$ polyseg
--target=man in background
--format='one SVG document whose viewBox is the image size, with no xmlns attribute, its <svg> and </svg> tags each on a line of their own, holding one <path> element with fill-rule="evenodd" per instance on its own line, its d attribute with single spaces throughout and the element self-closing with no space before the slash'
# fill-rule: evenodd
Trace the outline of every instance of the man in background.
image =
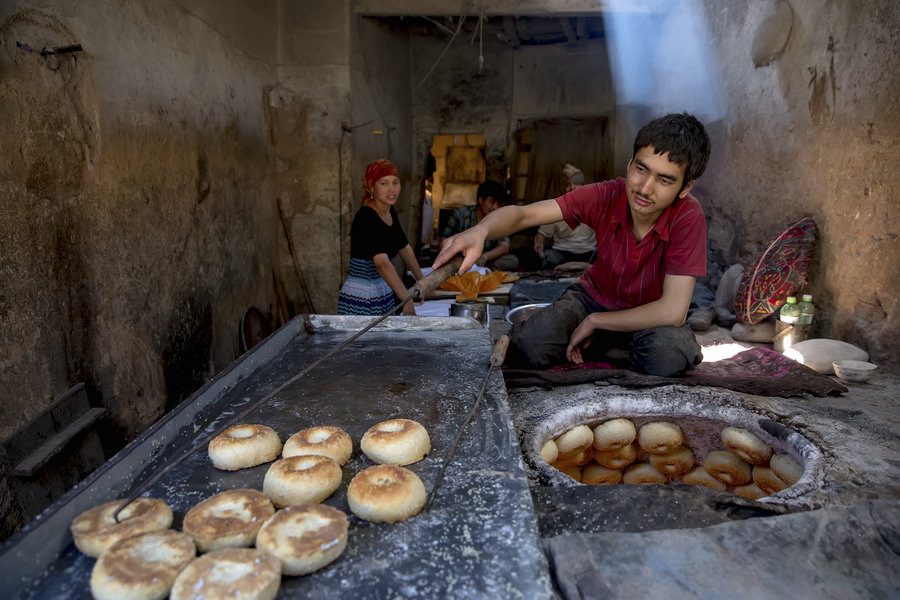
<svg viewBox="0 0 900 600">
<path fill-rule="evenodd" d="M 477 201 L 475 205 L 459 207 L 452 212 L 448 219 L 442 234 L 443 240 L 477 225 L 482 219 L 495 210 L 508 204 L 508 194 L 504 186 L 496 181 L 488 180 L 479 185 L 477 192 Z M 509 236 L 494 240 L 489 240 L 484 243 L 483 252 L 476 262 L 476 266 L 487 267 L 496 270 L 515 272 L 518 268 L 518 258 L 510 252 L 510 240 Z"/>
<path fill-rule="evenodd" d="M 564 220 L 549 224 L 542 225 L 535 236 L 534 243 L 534 249 L 542 261 L 542 270 L 551 271 L 560 264 L 571 262 L 592 263 L 596 248 L 596 234 L 590 227 L 582 223 L 577 225 L 573 230 Z M 562 172 L 566 183 L 565 188 L 567 194 L 585 183 L 584 175 L 581 170 L 566 162 Z M 548 248 L 548 242 L 553 246 Z"/>
</svg>

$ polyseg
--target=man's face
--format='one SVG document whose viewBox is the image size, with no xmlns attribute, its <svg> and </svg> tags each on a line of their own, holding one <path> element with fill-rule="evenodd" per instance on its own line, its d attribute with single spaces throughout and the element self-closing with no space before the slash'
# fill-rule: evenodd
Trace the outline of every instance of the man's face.
<svg viewBox="0 0 900 600">
<path fill-rule="evenodd" d="M 481 199 L 481 204 L 484 214 L 488 214 L 500 207 L 499 202 L 496 201 L 493 196 L 490 196 L 485 199 Z"/>
<path fill-rule="evenodd" d="M 693 181 L 684 183 L 685 166 L 669 161 L 669 154 L 657 155 L 652 146 L 641 148 L 629 163 L 626 178 L 626 192 L 629 205 L 633 218 L 643 221 L 655 221 L 664 210 L 679 198 L 686 196 L 693 185 Z"/>
</svg>

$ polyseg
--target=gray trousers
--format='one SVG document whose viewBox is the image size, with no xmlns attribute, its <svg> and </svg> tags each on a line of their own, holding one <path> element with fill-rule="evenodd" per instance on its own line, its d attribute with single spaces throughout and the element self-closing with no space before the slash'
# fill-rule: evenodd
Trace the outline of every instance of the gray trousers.
<svg viewBox="0 0 900 600">
<path fill-rule="evenodd" d="M 596 330 L 589 346 L 581 352 L 585 361 L 612 362 L 629 369 L 660 376 L 669 376 L 685 372 L 702 361 L 701 349 L 689 327 L 659 326 L 636 332 L 617 332 Z M 524 363 L 536 368 L 544 368 L 569 362 L 565 354 L 571 335 L 577 327 L 590 313 L 607 311 L 590 297 L 579 283 L 567 287 L 561 298 L 549 306 L 534 311 L 528 318 L 513 325 L 510 331 L 509 365 Z M 628 352 L 624 364 L 621 355 L 626 354 L 621 350 Z"/>
</svg>

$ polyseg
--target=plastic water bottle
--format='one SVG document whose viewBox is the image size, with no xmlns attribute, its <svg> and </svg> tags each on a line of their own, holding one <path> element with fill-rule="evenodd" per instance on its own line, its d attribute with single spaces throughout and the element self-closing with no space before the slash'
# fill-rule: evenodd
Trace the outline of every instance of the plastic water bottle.
<svg viewBox="0 0 900 600">
<path fill-rule="evenodd" d="M 801 301 L 797 304 L 799 311 L 799 318 L 798 323 L 806 325 L 811 324 L 814 316 L 815 308 L 812 302 L 812 295 L 808 294 L 803 294 Z"/>
<path fill-rule="evenodd" d="M 781 308 L 779 312 L 779 320 L 789 324 L 795 324 L 799 322 L 800 314 L 800 309 L 795 296 L 788 296 L 786 302 Z"/>
</svg>

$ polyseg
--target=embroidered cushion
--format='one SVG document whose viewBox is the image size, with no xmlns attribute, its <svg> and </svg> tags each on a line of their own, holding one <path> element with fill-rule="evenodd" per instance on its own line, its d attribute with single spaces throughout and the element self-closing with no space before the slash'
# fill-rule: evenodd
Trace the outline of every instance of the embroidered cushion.
<svg viewBox="0 0 900 600">
<path fill-rule="evenodd" d="M 763 320 L 780 308 L 785 303 L 787 296 L 794 295 L 807 283 L 807 273 L 815 244 L 816 226 L 814 221 L 808 217 L 795 222 L 776 236 L 745 272 L 739 285 L 735 299 L 735 316 L 740 323 L 756 324 Z"/>
</svg>

